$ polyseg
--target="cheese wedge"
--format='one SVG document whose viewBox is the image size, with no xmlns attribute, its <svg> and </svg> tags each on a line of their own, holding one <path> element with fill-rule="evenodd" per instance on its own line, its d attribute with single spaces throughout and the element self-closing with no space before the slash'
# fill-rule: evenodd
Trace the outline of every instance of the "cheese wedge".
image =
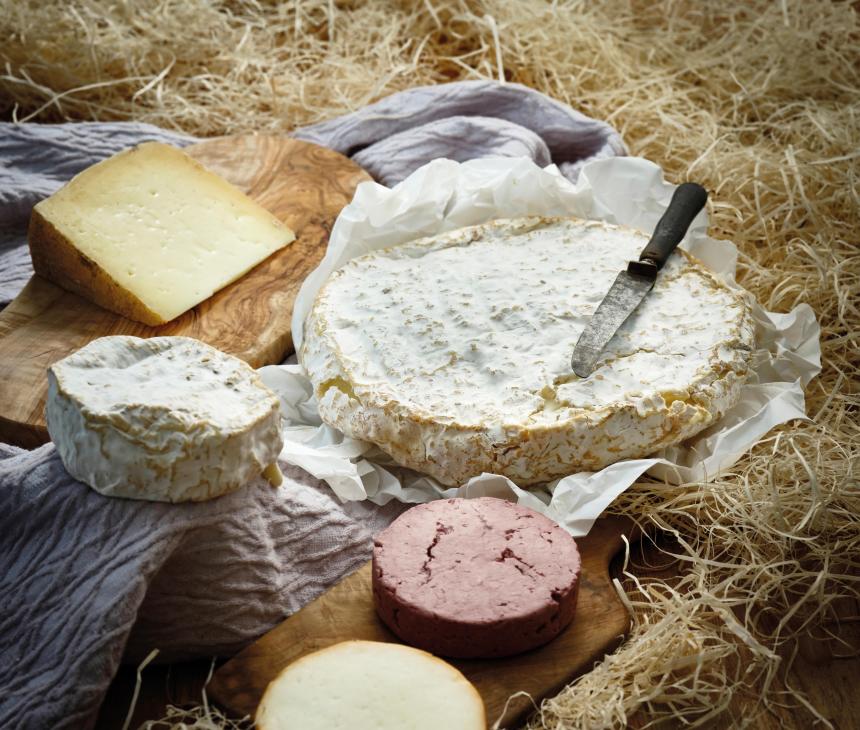
<svg viewBox="0 0 860 730">
<path fill-rule="evenodd" d="M 439 730 L 444 729 L 485 730 L 486 724 L 483 702 L 473 685 L 454 667 L 426 652 L 398 644 L 366 641 L 346 641 L 310 654 L 291 664 L 268 685 L 257 711 L 255 725 L 260 730 Z"/>
<path fill-rule="evenodd" d="M 121 315 L 149 325 L 159 325 L 176 318 L 242 275 L 296 238 L 287 226 L 227 181 L 208 170 L 179 149 L 152 141 L 118 154 L 81 172 L 56 193 L 34 206 L 29 229 L 30 250 L 35 272 L 60 286 Z"/>
<path fill-rule="evenodd" d="M 682 441 L 707 428 L 738 401 L 755 342 L 750 297 L 713 274 L 682 250 L 676 250 L 662 269 L 651 292 L 610 341 L 590 378 L 580 379 L 571 370 L 570 359 L 575 343 L 619 272 L 644 249 L 649 236 L 630 228 L 571 218 L 528 218 L 494 221 L 356 257 L 333 274 L 320 291 L 307 320 L 299 359 L 314 385 L 322 420 L 354 438 L 376 444 L 399 464 L 431 475 L 445 485 L 456 486 L 483 472 L 501 474 L 521 485 L 542 483 L 578 471 L 594 471 L 621 459 L 641 457 Z"/>
</svg>

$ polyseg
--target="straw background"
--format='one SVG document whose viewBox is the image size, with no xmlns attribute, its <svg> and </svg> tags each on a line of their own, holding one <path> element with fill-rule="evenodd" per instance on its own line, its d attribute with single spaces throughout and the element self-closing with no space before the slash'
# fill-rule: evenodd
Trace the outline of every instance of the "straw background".
<svg viewBox="0 0 860 730">
<path fill-rule="evenodd" d="M 337 115 L 409 86 L 480 77 L 522 82 L 616 126 L 634 153 L 658 162 L 674 182 L 692 178 L 710 189 L 711 235 L 732 239 L 740 249 L 739 279 L 769 309 L 784 312 L 803 301 L 812 305 L 822 324 L 823 372 L 806 390 L 810 422 L 789 424 L 770 433 L 729 472 L 710 484 L 640 484 L 612 505 L 659 533 L 665 573 L 638 582 L 631 567 L 622 588 L 635 616 L 630 637 L 620 649 L 543 706 L 531 724 L 546 729 L 644 726 L 753 726 L 766 717 L 796 717 L 799 727 L 835 727 L 826 718 L 836 712 L 793 687 L 790 668 L 797 655 L 819 661 L 858 655 L 858 599 L 860 595 L 860 490 L 858 483 L 860 365 L 860 254 L 860 24 L 857 3 L 818 0 L 643 1 L 439 0 L 304 0 L 280 4 L 251 0 L 129 0 L 60 2 L 0 0 L 0 118 L 48 122 L 64 120 L 139 120 L 204 136 L 255 130 L 282 131 Z M 217 727 L 212 719 L 198 719 L 196 727 Z"/>
</svg>

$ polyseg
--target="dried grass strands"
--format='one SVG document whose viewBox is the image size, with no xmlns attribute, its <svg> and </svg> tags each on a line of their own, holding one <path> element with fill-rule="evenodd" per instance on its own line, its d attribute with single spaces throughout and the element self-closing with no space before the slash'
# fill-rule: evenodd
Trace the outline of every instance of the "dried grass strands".
<svg viewBox="0 0 860 730">
<path fill-rule="evenodd" d="M 246 730 L 254 725 L 250 718 L 233 719 L 228 717 L 218 708 L 210 705 L 204 685 L 201 695 L 201 704 L 188 708 L 184 708 L 171 705 L 167 705 L 165 717 L 159 720 L 147 721 L 141 726 L 141 730 Z M 159 650 L 153 650 L 150 654 L 139 666 L 137 670 L 137 681 L 125 724 L 121 730 L 126 730 L 132 716 L 142 681 L 142 671 L 157 654 Z M 206 684 L 212 679 L 215 663 L 213 659 L 207 679 Z"/>
<path fill-rule="evenodd" d="M 711 188 L 711 233 L 734 240 L 740 248 L 739 277 L 767 308 L 783 312 L 804 301 L 815 309 L 822 325 L 823 373 L 807 388 L 808 423 L 794 423 L 774 431 L 714 484 L 642 484 L 623 495 L 612 508 L 676 539 L 670 551 L 684 573 L 677 580 L 624 580 L 624 592 L 636 615 L 632 636 L 618 651 L 545 705 L 532 726 L 545 728 L 616 727 L 635 715 L 653 724 L 750 722 L 762 708 L 792 706 L 812 725 L 819 711 L 783 681 L 800 641 L 823 641 L 844 622 L 844 603 L 858 599 L 860 406 L 860 163 L 860 23 L 852 3 L 821 0 L 695 2 L 640 0 L 517 0 L 302 0 L 279 4 L 240 0 L 143 0 L 136 2 L 0 0 L 0 114 L 21 119 L 134 119 L 203 135 L 255 130 L 281 130 L 331 117 L 408 86 L 465 78 L 500 78 L 525 83 L 619 127 L 633 152 L 658 161 L 675 181 L 691 176 Z M 830 641 L 834 654 L 856 654 L 858 647 Z"/>
<path fill-rule="evenodd" d="M 338 12 L 329 17 L 332 5 L 327 2 L 298 2 L 274 7 L 253 2 L 222 4 L 173 0 L 159 2 L 51 4 L 6 0 L 3 10 L 12 40 L 4 52 L 7 68 L 0 80 L 14 102 L 5 112 L 24 120 L 41 107 L 39 119 L 135 119 L 206 136 L 252 129 L 283 129 L 329 117 L 332 112 L 358 108 L 390 90 L 435 80 L 429 73 L 416 77 L 422 34 L 409 31 L 414 26 L 433 27 L 427 11 L 385 7 L 386 3 L 369 3 L 356 10 L 355 24 L 346 30 Z"/>
</svg>

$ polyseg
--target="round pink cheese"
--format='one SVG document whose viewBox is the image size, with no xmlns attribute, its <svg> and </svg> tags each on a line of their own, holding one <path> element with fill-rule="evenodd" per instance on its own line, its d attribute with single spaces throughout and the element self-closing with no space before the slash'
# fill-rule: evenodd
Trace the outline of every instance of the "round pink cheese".
<svg viewBox="0 0 860 730">
<path fill-rule="evenodd" d="M 497 498 L 444 499 L 417 506 L 404 513 L 376 537 L 373 555 L 373 593 L 377 612 L 386 625 L 406 643 L 445 657 L 482 658 L 508 656 L 542 645 L 558 635 L 573 619 L 582 564 L 574 539 L 553 521 L 530 509 Z"/>
</svg>

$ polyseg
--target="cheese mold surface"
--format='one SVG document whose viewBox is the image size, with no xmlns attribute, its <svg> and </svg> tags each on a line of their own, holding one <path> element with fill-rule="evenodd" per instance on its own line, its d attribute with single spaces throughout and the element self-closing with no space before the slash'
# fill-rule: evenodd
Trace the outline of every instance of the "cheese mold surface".
<svg viewBox="0 0 860 730">
<path fill-rule="evenodd" d="M 268 685 L 256 713 L 255 726 L 261 730 L 439 730 L 443 728 L 462 730 L 485 730 L 486 722 L 483 702 L 474 686 L 454 667 L 428 653 L 399 644 L 367 641 L 346 641 L 302 657 L 288 666 Z"/>
<path fill-rule="evenodd" d="M 440 655 L 461 658 L 492 658 L 512 655 L 543 645 L 557 636 L 574 618 L 582 562 L 574 539 L 553 521 L 531 509 L 499 499 L 487 498 L 440 500 L 411 508 L 375 538 L 373 557 L 373 592 L 376 611 L 389 628 L 405 642 Z"/>
<path fill-rule="evenodd" d="M 34 271 L 60 286 L 128 318 L 155 326 L 172 320 L 237 279 L 295 238 L 293 231 L 248 196 L 180 150 L 162 143 L 150 142 L 122 152 L 79 173 L 59 191 L 34 206 L 28 236 Z"/>
<path fill-rule="evenodd" d="M 352 437 L 376 444 L 399 464 L 429 474 L 445 485 L 458 485 L 484 472 L 504 475 L 520 485 L 539 484 L 575 471 L 594 471 L 621 459 L 640 457 L 684 440 L 705 429 L 737 402 L 755 342 L 750 296 L 724 282 L 682 250 L 675 250 L 661 271 L 653 289 L 607 345 L 592 375 L 582 380 L 570 371 L 570 356 L 577 339 L 620 270 L 639 255 L 649 237 L 634 229 L 577 218 L 533 218 L 493 221 L 356 257 L 332 274 L 318 294 L 306 322 L 300 360 L 313 383 L 322 420 Z"/>
<path fill-rule="evenodd" d="M 172 502 L 207 500 L 235 490 L 264 473 L 277 483 L 277 458 L 281 448 L 279 399 L 260 381 L 255 371 L 241 360 L 188 337 L 157 337 L 148 339 L 126 336 L 103 337 L 52 365 L 48 372 L 49 385 L 46 413 L 47 429 L 69 474 L 106 496 Z"/>
</svg>

